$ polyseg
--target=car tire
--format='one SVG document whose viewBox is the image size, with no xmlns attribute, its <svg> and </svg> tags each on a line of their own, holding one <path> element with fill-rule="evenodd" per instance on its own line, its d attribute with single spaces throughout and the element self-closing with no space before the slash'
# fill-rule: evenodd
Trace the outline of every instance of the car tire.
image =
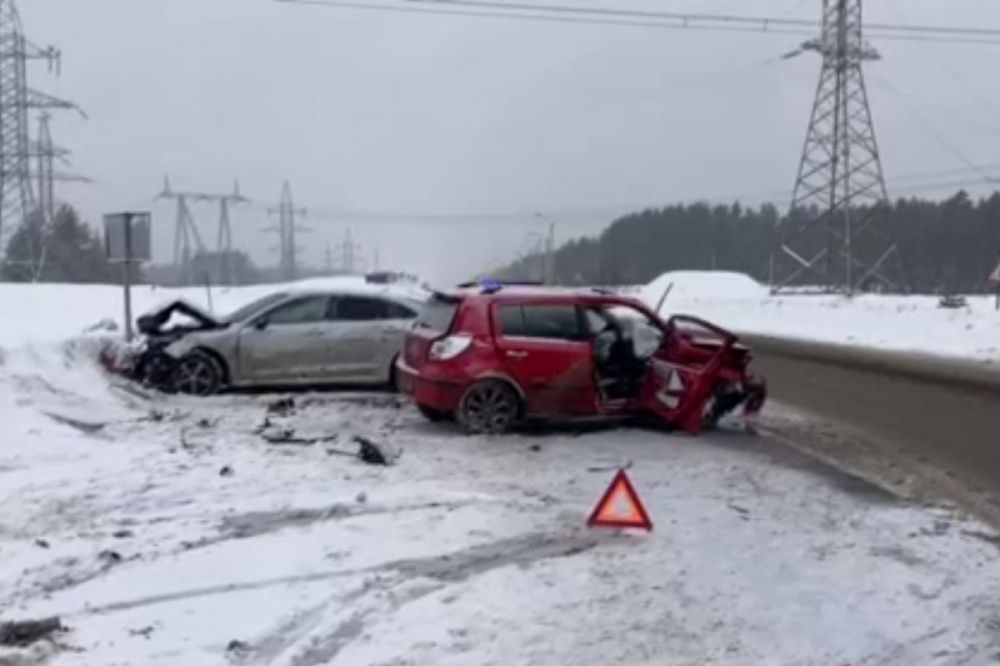
<svg viewBox="0 0 1000 666">
<path fill-rule="evenodd" d="M 425 405 L 417 404 L 417 408 L 421 415 L 429 421 L 433 423 L 437 423 L 447 421 L 452 419 L 453 415 L 449 412 L 429 407 Z"/>
<path fill-rule="evenodd" d="M 387 387 L 388 391 L 394 393 L 400 393 L 401 391 L 399 385 L 397 365 L 398 355 L 396 355 L 391 361 L 387 375 L 388 376 Z"/>
<path fill-rule="evenodd" d="M 521 415 L 521 402 L 519 394 L 509 383 L 499 380 L 485 380 L 474 383 L 466 392 L 461 401 L 457 415 L 460 422 L 469 434 L 501 434 L 509 432 L 517 425 Z"/>
<path fill-rule="evenodd" d="M 216 394 L 222 389 L 224 382 L 224 372 L 218 361 L 207 353 L 200 351 L 193 351 L 181 358 L 174 369 L 171 383 L 176 392 L 203 397 Z"/>
</svg>

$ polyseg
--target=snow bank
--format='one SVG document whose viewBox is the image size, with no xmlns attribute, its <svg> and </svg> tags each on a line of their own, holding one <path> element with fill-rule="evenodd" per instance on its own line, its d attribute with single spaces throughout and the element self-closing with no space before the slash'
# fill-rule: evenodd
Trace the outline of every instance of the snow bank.
<svg viewBox="0 0 1000 666">
<path fill-rule="evenodd" d="M 683 313 L 696 315 L 743 333 L 770 335 L 899 351 L 910 351 L 988 361 L 1000 361 L 1000 312 L 995 311 L 992 296 L 969 296 L 967 307 L 955 310 L 938 308 L 938 297 L 865 295 L 852 298 L 834 295 L 771 295 L 766 287 L 741 274 L 718 272 L 673 272 L 662 275 L 641 289 L 640 298 L 653 308 L 657 306 L 668 285 L 675 284 L 661 310 L 663 315 Z"/>
</svg>

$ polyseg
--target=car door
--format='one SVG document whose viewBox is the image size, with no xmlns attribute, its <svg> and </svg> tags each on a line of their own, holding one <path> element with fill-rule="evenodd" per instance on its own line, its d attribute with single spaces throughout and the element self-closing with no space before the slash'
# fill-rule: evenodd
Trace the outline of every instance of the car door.
<svg viewBox="0 0 1000 666">
<path fill-rule="evenodd" d="M 506 372 L 517 381 L 524 391 L 528 412 L 536 414 L 590 414 L 596 410 L 591 345 L 585 333 L 580 310 L 572 303 L 499 303 L 494 306 L 494 324 L 498 349 Z"/>
<path fill-rule="evenodd" d="M 388 380 L 391 358 L 385 358 L 386 340 L 395 334 L 395 328 L 391 327 L 389 302 L 378 297 L 357 295 L 338 295 L 333 298 L 331 310 L 330 373 L 340 381 L 382 383 Z"/>
<path fill-rule="evenodd" d="M 306 383 L 320 381 L 328 371 L 331 328 L 329 319 L 330 297 L 321 295 L 312 295 L 292 299 L 272 308 L 253 320 L 240 331 L 238 355 L 241 375 L 246 381 L 257 384 L 278 383 Z"/>
</svg>

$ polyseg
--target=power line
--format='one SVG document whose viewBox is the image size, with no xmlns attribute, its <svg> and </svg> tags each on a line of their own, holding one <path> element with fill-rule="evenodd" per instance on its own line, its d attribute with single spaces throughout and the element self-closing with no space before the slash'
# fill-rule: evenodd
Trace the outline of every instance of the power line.
<svg viewBox="0 0 1000 666">
<path fill-rule="evenodd" d="M 524 3 L 509 3 L 490 0 L 402 0 L 397 4 L 375 4 L 344 0 L 275 0 L 280 2 L 336 8 L 417 14 L 431 14 L 541 22 L 674 29 L 767 33 L 799 35 L 815 35 L 817 25 L 815 21 L 780 17 L 761 17 L 725 14 L 688 13 Z M 865 26 L 870 37 L 887 40 L 1000 45 L 1000 28 L 985 28 L 876 23 Z"/>
</svg>

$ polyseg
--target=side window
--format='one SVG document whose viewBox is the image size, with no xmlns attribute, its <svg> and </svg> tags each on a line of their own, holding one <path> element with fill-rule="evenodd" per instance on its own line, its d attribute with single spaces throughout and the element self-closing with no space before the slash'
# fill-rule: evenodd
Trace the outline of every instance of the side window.
<svg viewBox="0 0 1000 666">
<path fill-rule="evenodd" d="M 524 330 L 523 308 L 519 305 L 504 305 L 499 307 L 499 314 L 501 334 L 505 336 L 524 336 Z"/>
<path fill-rule="evenodd" d="M 344 296 L 335 298 L 334 306 L 332 312 L 333 319 L 340 321 L 368 321 L 386 319 L 390 318 L 389 313 L 389 303 L 383 300 L 375 298 L 355 296 Z"/>
<path fill-rule="evenodd" d="M 503 335 L 558 340 L 584 340 L 577 308 L 573 305 L 527 305 L 523 306 L 500 306 L 500 324 Z"/>
<path fill-rule="evenodd" d="M 583 339 L 580 320 L 577 308 L 573 305 L 524 305 L 523 309 L 524 323 L 524 336 L 538 338 L 569 340 L 579 340 Z"/>
<path fill-rule="evenodd" d="M 328 298 L 318 296 L 298 299 L 277 307 L 269 312 L 266 317 L 269 325 L 283 325 L 319 322 L 325 320 L 328 306 Z"/>
</svg>

